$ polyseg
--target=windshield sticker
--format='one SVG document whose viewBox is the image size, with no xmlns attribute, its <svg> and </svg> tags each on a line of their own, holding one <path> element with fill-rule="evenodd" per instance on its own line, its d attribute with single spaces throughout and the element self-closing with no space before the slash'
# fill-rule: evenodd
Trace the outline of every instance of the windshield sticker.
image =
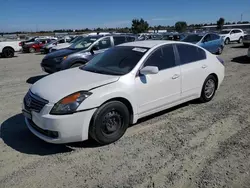
<svg viewBox="0 0 250 188">
<path fill-rule="evenodd" d="M 136 47 L 136 48 L 131 49 L 134 51 L 141 52 L 143 53 L 147 51 L 147 49 L 141 48 Z"/>
</svg>

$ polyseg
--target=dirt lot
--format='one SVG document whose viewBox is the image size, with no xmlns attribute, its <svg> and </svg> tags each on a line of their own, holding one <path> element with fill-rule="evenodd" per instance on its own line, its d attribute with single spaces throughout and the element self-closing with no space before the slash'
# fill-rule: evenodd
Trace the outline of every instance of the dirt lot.
<svg viewBox="0 0 250 188">
<path fill-rule="evenodd" d="M 39 65 L 44 55 L 28 54 L 15 54 L 19 56 L 11 59 L 0 59 L 0 124 L 0 188 L 62 187 L 143 187 L 193 187 L 250 187 L 250 62 L 244 56 L 248 50 L 236 44 L 232 44 L 226 47 L 221 57 L 225 60 L 226 72 L 226 77 L 214 100 L 205 104 L 198 104 L 193 102 L 165 111 L 144 119 L 129 129 L 123 138 L 114 144 L 100 147 L 91 142 L 78 143 L 67 145 L 58 145 L 48 144 L 33 136 L 25 126 L 23 117 L 20 112 L 22 100 L 30 85 L 44 75 Z"/>
</svg>

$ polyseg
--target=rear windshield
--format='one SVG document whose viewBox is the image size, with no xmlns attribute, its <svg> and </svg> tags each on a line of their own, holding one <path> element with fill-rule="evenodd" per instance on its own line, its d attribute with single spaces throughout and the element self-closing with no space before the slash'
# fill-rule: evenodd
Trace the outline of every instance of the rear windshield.
<svg viewBox="0 0 250 188">
<path fill-rule="evenodd" d="M 102 74 L 115 75 L 124 75 L 130 72 L 136 65 L 143 56 L 148 50 L 148 48 L 144 48 L 131 46 L 117 46 L 115 47 L 110 49 L 101 54 L 98 55 L 91 60 L 84 66 L 81 67 L 82 70 L 98 73 Z"/>
</svg>

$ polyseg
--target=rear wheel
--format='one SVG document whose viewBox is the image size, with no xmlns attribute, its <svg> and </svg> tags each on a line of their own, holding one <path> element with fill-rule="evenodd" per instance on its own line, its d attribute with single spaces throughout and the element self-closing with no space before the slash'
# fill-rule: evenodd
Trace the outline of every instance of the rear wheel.
<svg viewBox="0 0 250 188">
<path fill-rule="evenodd" d="M 226 44 L 224 45 L 228 45 L 230 41 L 230 39 L 228 38 L 226 38 L 224 43 Z"/>
<path fill-rule="evenodd" d="M 14 49 L 9 47 L 7 47 L 3 49 L 2 54 L 3 57 L 8 58 L 14 57 Z"/>
<path fill-rule="evenodd" d="M 217 53 L 218 55 L 222 54 L 223 48 L 223 46 L 219 46 L 221 47 L 218 47 Z"/>
<path fill-rule="evenodd" d="M 114 142 L 121 138 L 124 134 L 129 124 L 129 113 L 128 109 L 122 102 L 116 101 L 113 101 L 106 103 L 99 108 L 95 113 L 92 119 L 92 122 L 89 129 L 89 133 L 91 137 L 99 143 L 102 144 L 109 144 Z"/>
<path fill-rule="evenodd" d="M 30 49 L 29 47 L 29 52 L 32 53 L 36 52 L 35 51 L 35 49 L 31 47 Z"/>
<path fill-rule="evenodd" d="M 203 86 L 200 98 L 201 103 L 202 102 L 209 102 L 214 96 L 216 91 L 217 85 L 217 80 L 213 75 L 209 75 L 206 79 L 203 85 Z"/>
</svg>

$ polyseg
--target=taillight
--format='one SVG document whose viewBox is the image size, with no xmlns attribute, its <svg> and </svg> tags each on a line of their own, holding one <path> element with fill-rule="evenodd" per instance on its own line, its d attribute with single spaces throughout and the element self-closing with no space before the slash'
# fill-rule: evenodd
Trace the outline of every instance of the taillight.
<svg viewBox="0 0 250 188">
<path fill-rule="evenodd" d="M 224 60 L 217 56 L 216 55 L 217 59 L 221 62 L 220 63 L 224 65 Z"/>
<path fill-rule="evenodd" d="M 22 46 L 22 42 L 21 43 L 20 41 L 19 46 Z"/>
</svg>

